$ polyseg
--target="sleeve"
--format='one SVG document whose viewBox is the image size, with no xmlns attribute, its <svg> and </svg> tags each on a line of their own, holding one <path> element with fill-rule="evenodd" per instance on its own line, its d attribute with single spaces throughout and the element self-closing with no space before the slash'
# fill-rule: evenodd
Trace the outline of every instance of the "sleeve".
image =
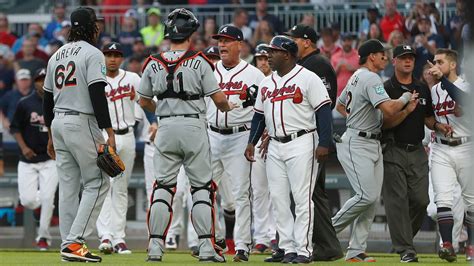
<svg viewBox="0 0 474 266">
<path fill-rule="evenodd" d="M 376 107 L 381 103 L 390 100 L 389 96 L 385 90 L 383 83 L 381 79 L 377 74 L 373 73 L 373 75 L 367 76 L 367 80 L 361 80 L 358 82 L 364 82 L 366 83 L 363 89 L 364 91 L 365 89 L 365 93 L 367 96 L 367 100 L 375 107 Z"/>
<path fill-rule="evenodd" d="M 49 62 L 46 70 L 46 74 L 44 82 L 43 89 L 48 92 L 53 93 L 54 84 L 53 80 L 54 76 L 54 71 L 51 70 L 52 64 L 50 63 Z"/>
<path fill-rule="evenodd" d="M 95 83 L 100 82 L 106 83 L 106 71 L 105 58 L 103 54 L 98 50 L 88 55 L 86 67 L 87 67 L 86 72 L 86 78 L 87 86 L 91 86 L 90 85 Z"/>
<path fill-rule="evenodd" d="M 432 102 L 431 92 L 429 88 L 426 86 L 423 88 L 425 89 L 427 93 L 426 94 L 425 113 L 425 117 L 429 117 L 434 116 L 434 112 Z"/>
<path fill-rule="evenodd" d="M 329 97 L 326 87 L 320 78 L 315 74 L 311 72 L 311 74 L 308 78 L 307 82 L 308 86 L 307 90 L 308 100 L 312 108 L 316 111 L 322 106 L 327 103 L 331 103 L 331 99 Z"/>
<path fill-rule="evenodd" d="M 153 99 L 153 89 L 150 74 L 150 65 L 154 62 L 150 62 L 145 68 L 141 79 L 139 85 L 137 93 L 142 97 L 149 99 Z"/>
<path fill-rule="evenodd" d="M 209 63 L 203 59 L 202 58 L 201 71 L 201 85 L 203 89 L 204 95 L 205 96 L 209 96 L 219 91 L 220 90 L 217 85 L 217 81 L 214 75 L 214 73 Z"/>
<path fill-rule="evenodd" d="M 11 122 L 10 129 L 11 134 L 17 133 L 21 132 L 21 128 L 22 130 L 24 126 L 22 120 L 23 122 L 24 112 L 23 103 L 21 102 L 19 102 L 16 108 L 13 118 Z"/>
<path fill-rule="evenodd" d="M 347 86 L 346 86 L 337 99 L 337 102 L 340 104 L 345 106 L 346 105 L 347 97 Z"/>
<path fill-rule="evenodd" d="M 254 106 L 254 110 L 256 113 L 260 113 L 262 114 L 264 113 L 263 98 L 263 94 L 266 90 L 266 88 L 262 87 L 266 83 L 262 82 L 259 85 L 259 90 L 257 94 L 257 98 L 256 98 Z"/>
<path fill-rule="evenodd" d="M 328 62 L 326 65 L 326 76 L 325 74 L 326 80 L 326 85 L 325 83 L 330 98 L 332 102 L 331 105 L 331 109 L 334 108 L 336 100 L 337 94 L 337 87 L 338 89 L 337 80 L 337 76 L 334 69 L 330 63 Z"/>
</svg>

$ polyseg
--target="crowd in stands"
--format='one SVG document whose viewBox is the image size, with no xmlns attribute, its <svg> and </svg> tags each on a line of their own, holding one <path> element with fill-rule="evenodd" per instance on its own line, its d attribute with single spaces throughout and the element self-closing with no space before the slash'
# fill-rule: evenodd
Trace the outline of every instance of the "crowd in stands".
<svg viewBox="0 0 474 266">
<path fill-rule="evenodd" d="M 336 21 L 328 25 L 318 25 L 319 39 L 317 46 L 322 54 L 328 57 L 337 73 L 338 79 L 338 95 L 343 89 L 349 77 L 359 68 L 357 51 L 358 45 L 367 39 L 375 38 L 392 47 L 402 44 L 414 46 L 417 55 L 414 75 L 420 79 L 427 60 L 432 60 L 435 50 L 439 48 L 452 48 L 462 54 L 463 43 L 468 37 L 468 25 L 465 19 L 465 1 L 456 0 L 456 13 L 442 22 L 440 12 L 435 3 L 428 3 L 424 1 L 417 1 L 407 17 L 403 16 L 397 9 L 397 0 L 385 0 L 381 10 L 375 7 L 368 8 L 365 18 L 359 22 L 359 32 L 341 32 L 341 25 Z M 10 26 L 6 14 L 0 14 L 0 112 L 4 132 L 9 130 L 9 122 L 19 99 L 33 91 L 31 77 L 37 70 L 46 66 L 49 57 L 62 45 L 67 41 L 67 36 L 71 25 L 68 20 L 67 7 L 62 3 L 56 3 L 52 11 L 53 16 L 51 22 L 46 25 L 35 23 L 29 24 L 26 34 L 19 36 L 10 30 Z M 140 73 L 142 62 L 149 54 L 167 50 L 170 42 L 164 38 L 164 20 L 167 14 L 162 14 L 159 6 L 146 8 L 147 1 L 140 0 L 122 15 L 119 33 L 110 35 L 105 23 L 100 24 L 101 32 L 97 48 L 113 41 L 121 42 L 126 59 L 124 68 L 134 72 Z M 285 33 L 291 25 L 284 25 L 280 18 L 270 13 L 267 0 L 256 0 L 255 11 L 249 12 L 244 9 L 236 9 L 231 23 L 242 30 L 245 44 L 241 57 L 248 62 L 252 62 L 254 48 L 261 43 L 268 43 L 274 35 Z M 194 48 L 201 50 L 217 43 L 211 37 L 219 27 L 214 17 L 207 17 L 201 23 L 201 27 L 194 37 Z M 302 15 L 301 23 L 313 26 L 317 13 Z M 388 63 L 386 68 L 381 74 L 386 79 L 393 75 L 393 66 Z M 139 28 L 139 16 L 146 16 L 146 26 Z M 111 1 L 103 0 L 102 5 L 111 2 L 125 5 L 132 1 Z M 185 4 L 202 4 L 203 0 L 187 0 Z M 114 12 L 105 8 L 98 11 L 107 18 L 107 12 Z M 96 4 L 96 1 L 82 1 L 81 4 Z M 168 1 L 174 5 L 180 1 Z M 213 3 L 213 0 L 207 0 L 206 3 Z"/>
</svg>

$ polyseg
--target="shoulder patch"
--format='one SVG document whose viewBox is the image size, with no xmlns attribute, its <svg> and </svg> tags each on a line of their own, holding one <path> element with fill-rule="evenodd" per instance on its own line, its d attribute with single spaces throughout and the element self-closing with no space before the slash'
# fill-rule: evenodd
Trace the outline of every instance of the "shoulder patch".
<svg viewBox="0 0 474 266">
<path fill-rule="evenodd" d="M 381 84 L 377 85 L 376 85 L 372 87 L 375 90 L 376 94 L 381 95 L 385 94 L 386 92 L 383 85 Z"/>
<path fill-rule="evenodd" d="M 101 67 L 101 72 L 105 78 L 106 75 L 106 66 L 104 64 L 100 63 Z"/>
</svg>

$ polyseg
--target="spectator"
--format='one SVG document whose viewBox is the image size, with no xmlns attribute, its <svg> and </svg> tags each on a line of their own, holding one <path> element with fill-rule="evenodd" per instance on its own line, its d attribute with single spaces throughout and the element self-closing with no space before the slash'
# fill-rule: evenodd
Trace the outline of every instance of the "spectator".
<svg viewBox="0 0 474 266">
<path fill-rule="evenodd" d="M 445 41 L 445 43 L 448 39 L 448 37 L 446 27 L 442 24 L 440 11 L 439 10 L 435 5 L 436 4 L 432 3 L 428 5 L 429 7 L 430 13 L 429 17 L 431 21 L 432 25 L 431 30 L 432 32 L 441 36 Z"/>
<path fill-rule="evenodd" d="M 310 14 L 312 13 L 307 13 L 305 14 L 304 14 L 301 20 L 300 24 L 308 26 L 313 28 L 316 27 L 316 23 L 314 15 Z"/>
<path fill-rule="evenodd" d="M 134 43 L 136 39 L 142 38 L 141 34 L 140 33 L 137 29 L 137 25 L 136 20 L 131 16 L 127 16 L 129 17 L 125 17 L 122 23 L 122 28 L 117 38 L 122 47 L 123 54 L 125 58 L 129 57 L 132 53 L 132 48 Z"/>
<path fill-rule="evenodd" d="M 396 30 L 394 30 L 390 35 L 388 41 L 388 46 L 393 48 L 406 43 L 405 39 L 403 35 L 400 31 Z M 385 80 L 391 78 L 394 74 L 394 68 L 393 64 L 389 63 L 387 63 L 385 68 L 382 72 L 381 75 L 383 80 Z M 386 52 L 389 59 L 390 61 L 393 57 L 392 52 L 394 51 L 391 49 L 387 51 Z"/>
<path fill-rule="evenodd" d="M 262 20 L 264 20 L 268 21 L 274 31 L 275 34 L 280 34 L 285 32 L 285 30 L 280 20 L 275 16 L 271 14 L 268 14 L 267 9 L 267 1 L 265 0 L 257 0 L 256 3 L 256 15 L 252 15 L 249 20 L 250 21 L 249 26 L 255 31 Z"/>
<path fill-rule="evenodd" d="M 158 47 L 164 38 L 164 26 L 160 20 L 161 16 L 161 12 L 159 8 L 152 7 L 147 11 L 148 19 L 148 25 L 140 30 L 140 32 L 143 38 L 145 46 L 149 47 L 154 46 Z"/>
<path fill-rule="evenodd" d="M 253 47 L 257 46 L 258 44 L 265 43 L 269 44 L 274 35 L 274 32 L 269 22 L 265 20 L 261 20 L 258 24 L 254 32 L 253 38 L 251 43 Z"/>
<path fill-rule="evenodd" d="M 423 65 L 426 64 L 427 60 L 432 60 L 436 51 L 436 49 L 445 47 L 443 38 L 439 35 L 431 33 L 431 22 L 429 18 L 425 17 L 418 20 L 417 26 L 420 33 L 415 37 L 414 41 L 414 45 L 416 49 L 416 59 L 415 64 L 414 75 L 417 79 L 421 79 L 422 69 Z"/>
<path fill-rule="evenodd" d="M 20 69 L 25 69 L 29 70 L 30 73 L 36 73 L 37 70 L 46 67 L 47 63 L 45 61 L 35 57 L 34 53 L 35 51 L 34 41 L 30 39 L 26 39 L 23 43 L 22 50 L 21 49 L 22 54 L 22 58 L 18 60 L 14 63 L 14 67 L 17 71 Z"/>
<path fill-rule="evenodd" d="M 16 54 L 17 52 L 21 50 L 23 42 L 27 37 L 29 35 L 39 36 L 38 44 L 38 48 L 42 50 L 46 50 L 45 49 L 48 44 L 48 40 L 44 37 L 43 36 L 43 30 L 42 26 L 38 23 L 31 23 L 28 25 L 28 29 L 27 34 L 16 40 L 13 46 L 12 47 L 12 52 Z"/>
<path fill-rule="evenodd" d="M 192 39 L 193 45 L 193 49 L 197 51 L 202 51 L 208 46 L 208 42 L 201 36 L 196 32 Z"/>
<path fill-rule="evenodd" d="M 244 40 L 246 40 L 250 41 L 252 37 L 252 30 L 251 28 L 247 26 L 248 22 L 248 14 L 246 10 L 240 8 L 235 10 L 232 25 L 238 28 L 242 31 Z"/>
<path fill-rule="evenodd" d="M 338 86 L 337 91 L 337 98 L 345 87 L 349 79 L 352 75 L 359 67 L 358 63 L 359 57 L 357 50 L 352 47 L 354 41 L 354 37 L 350 34 L 346 34 L 342 36 L 342 49 L 337 52 L 332 56 L 331 61 L 332 66 L 333 66 L 337 76 L 337 82 Z"/>
<path fill-rule="evenodd" d="M 318 47 L 320 50 L 322 55 L 326 56 L 329 60 L 331 60 L 331 56 L 337 52 L 342 49 L 341 47 L 336 45 L 334 42 L 333 30 L 330 28 L 323 28 L 320 33 L 321 35 L 321 43 Z"/>
<path fill-rule="evenodd" d="M 383 35 L 383 38 L 386 40 L 389 36 L 392 31 L 397 30 L 401 31 L 405 36 L 406 32 L 404 18 L 397 10 L 397 0 L 385 0 L 385 8 L 386 12 L 385 15 L 380 22 L 380 27 L 382 31 Z"/>
<path fill-rule="evenodd" d="M 419 33 L 417 23 L 420 18 L 425 18 L 429 17 L 429 6 L 421 1 L 417 1 L 415 5 L 412 8 L 408 16 L 405 21 L 405 27 L 409 33 L 413 36 L 420 34 Z"/>
<path fill-rule="evenodd" d="M 331 27 L 332 31 L 333 39 L 336 46 L 342 47 L 342 41 L 340 37 L 341 27 L 340 23 L 336 22 L 332 23 L 331 22 Z"/>
<path fill-rule="evenodd" d="M 62 27 L 61 23 L 65 20 L 66 8 L 65 4 L 61 2 L 57 2 L 55 5 L 53 10 L 54 16 L 52 20 L 47 26 L 45 32 L 45 38 L 48 40 L 57 39 L 57 38 L 56 34 L 60 31 Z"/>
<path fill-rule="evenodd" d="M 446 26 L 448 36 L 450 45 L 453 50 L 462 50 L 461 32 L 464 25 L 466 23 L 465 14 L 466 5 L 464 0 L 456 0 L 456 11 L 454 15 L 448 19 Z"/>
<path fill-rule="evenodd" d="M 217 45 L 217 41 L 211 37 L 216 34 L 217 34 L 217 28 L 218 30 L 217 24 L 214 17 L 206 17 L 204 23 L 203 31 L 202 34 L 204 38 L 208 43 L 210 45 Z"/>
<path fill-rule="evenodd" d="M 32 86 L 32 83 L 30 71 L 26 69 L 20 69 L 16 74 L 15 78 L 16 80 L 16 87 L 12 90 L 8 91 L 0 100 L 0 109 L 4 115 L 6 119 L 3 119 L 3 125 L 6 130 L 10 130 L 10 122 L 12 121 L 16 108 L 17 103 L 21 98 L 30 94 Z"/>
<path fill-rule="evenodd" d="M 52 39 L 54 40 L 51 40 L 46 48 L 46 51 L 48 54 L 50 56 L 56 52 L 63 44 L 64 43 L 59 40 L 58 40 Z"/>
<path fill-rule="evenodd" d="M 253 53 L 252 52 L 252 48 L 251 44 L 247 41 L 242 41 L 242 42 L 240 54 L 240 58 L 250 64 L 252 64 L 254 57 Z"/>
<path fill-rule="evenodd" d="M 0 13 L 0 44 L 4 44 L 10 47 L 11 48 L 15 42 L 17 38 L 15 35 L 10 32 L 8 20 L 7 16 L 3 13 Z"/>
<path fill-rule="evenodd" d="M 139 38 L 137 39 L 136 39 L 133 45 L 132 49 L 133 55 L 135 55 L 140 56 L 144 58 L 149 56 L 150 55 L 147 51 L 146 47 L 143 41 L 143 39 Z"/>
<path fill-rule="evenodd" d="M 169 51 L 171 43 L 172 42 L 168 39 L 164 39 L 161 43 L 158 50 L 161 52 L 164 52 Z"/>
<path fill-rule="evenodd" d="M 361 22 L 359 30 L 359 35 L 360 41 L 361 43 L 368 39 L 367 37 L 369 33 L 370 29 L 370 25 L 374 23 L 379 24 L 379 12 L 377 7 L 369 7 L 368 9 L 367 7 L 367 12 L 366 16 Z"/>
<path fill-rule="evenodd" d="M 9 50 L 7 50 L 6 46 L 1 48 L 0 49 L 0 97 L 1 99 L 6 92 L 11 90 L 14 82 L 14 74 L 12 58 L 9 54 Z"/>
<path fill-rule="evenodd" d="M 142 64 L 144 58 L 139 55 L 133 55 L 127 60 L 126 67 L 127 71 L 129 71 L 137 74 L 141 76 L 141 72 Z"/>
<path fill-rule="evenodd" d="M 368 39 L 376 39 L 383 43 L 385 42 L 385 40 L 382 33 L 380 26 L 376 23 L 372 23 L 370 26 L 369 30 Z"/>
<path fill-rule="evenodd" d="M 71 27 L 71 22 L 68 20 L 64 20 L 61 24 L 61 29 L 56 36 L 57 36 L 56 40 L 58 40 L 63 44 L 67 43 L 67 41 Z"/>
<path fill-rule="evenodd" d="M 35 33 L 36 34 L 28 34 L 23 42 L 22 49 L 18 52 L 15 55 L 15 60 L 19 60 L 23 59 L 24 55 L 23 49 L 24 51 L 25 44 L 28 40 L 27 48 L 28 47 L 33 49 L 33 56 L 38 59 L 42 60 L 45 64 L 48 62 L 49 58 L 48 54 L 47 54 L 43 51 L 39 49 L 38 48 L 38 42 L 40 37 L 39 34 Z"/>
<path fill-rule="evenodd" d="M 99 20 L 98 19 L 97 24 L 99 28 L 99 36 L 97 42 L 97 47 L 100 49 L 104 46 L 108 44 L 113 41 L 112 37 L 106 30 L 105 20 Z"/>
</svg>

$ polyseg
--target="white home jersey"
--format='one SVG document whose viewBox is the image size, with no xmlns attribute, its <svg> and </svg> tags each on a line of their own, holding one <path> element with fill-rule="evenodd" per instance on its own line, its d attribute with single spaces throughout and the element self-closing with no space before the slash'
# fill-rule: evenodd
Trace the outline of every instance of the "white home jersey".
<svg viewBox="0 0 474 266">
<path fill-rule="evenodd" d="M 135 106 L 137 99 L 136 91 L 139 87 L 140 81 L 140 77 L 135 73 L 119 69 L 119 74 L 113 78 L 107 76 L 107 86 L 105 87 L 112 127 L 115 130 L 122 130 L 131 127 L 135 124 Z"/>
<path fill-rule="evenodd" d="M 215 127 L 222 128 L 227 128 L 246 124 L 245 125 L 249 126 L 253 116 L 253 107 L 252 105 L 244 107 L 243 105 L 246 100 L 248 89 L 252 93 L 258 90 L 258 86 L 264 77 L 263 73 L 253 66 L 242 60 L 241 60 L 239 64 L 228 71 L 223 65 L 221 61 L 217 62 L 214 74 L 218 83 L 218 87 L 222 90 L 227 97 L 228 101 L 238 104 L 240 107 L 235 109 L 230 112 L 220 112 L 212 101 L 207 100 L 208 108 L 207 117 L 210 124 Z"/>
<path fill-rule="evenodd" d="M 441 87 L 441 82 L 432 87 L 431 92 L 433 108 L 437 122 L 444 123 L 451 125 L 453 128 L 453 137 L 462 137 L 471 136 L 469 128 L 469 120 L 468 116 L 460 114 L 455 111 L 456 103 L 448 94 L 448 92 Z M 465 92 L 469 92 L 469 83 L 464 80 L 460 77 L 453 83 L 453 84 L 460 89 Z M 444 137 L 441 133 L 436 132 L 438 137 Z"/>
<path fill-rule="evenodd" d="M 316 128 L 315 113 L 321 106 L 331 102 L 324 84 L 318 76 L 300 65 L 296 65 L 291 71 L 282 77 L 275 72 L 263 80 L 258 88 L 260 88 L 255 105 L 254 111 L 265 114 L 265 123 L 271 137 L 283 137 L 302 130 L 311 130 Z"/>
</svg>

